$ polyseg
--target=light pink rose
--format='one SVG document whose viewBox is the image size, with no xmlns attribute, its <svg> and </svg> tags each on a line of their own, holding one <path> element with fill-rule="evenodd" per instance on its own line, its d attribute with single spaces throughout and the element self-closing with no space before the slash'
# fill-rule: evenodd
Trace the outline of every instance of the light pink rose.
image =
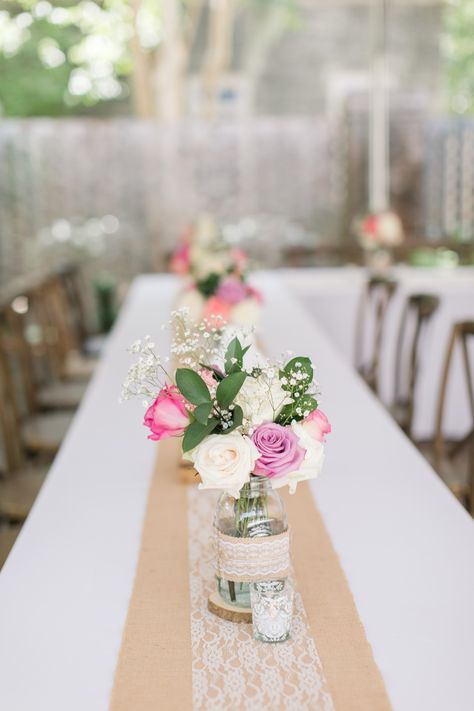
<svg viewBox="0 0 474 711">
<path fill-rule="evenodd" d="M 320 409 L 316 409 L 306 418 L 300 423 L 306 433 L 310 435 L 314 439 L 320 442 L 325 442 L 325 435 L 330 433 L 332 429 L 327 417 Z"/>
<path fill-rule="evenodd" d="M 175 385 L 170 386 L 166 386 L 161 390 L 153 404 L 149 407 L 145 415 L 144 424 L 152 431 L 148 438 L 152 440 L 160 440 L 169 437 L 182 435 L 189 422 L 188 413 L 185 406 L 186 402 Z"/>
</svg>

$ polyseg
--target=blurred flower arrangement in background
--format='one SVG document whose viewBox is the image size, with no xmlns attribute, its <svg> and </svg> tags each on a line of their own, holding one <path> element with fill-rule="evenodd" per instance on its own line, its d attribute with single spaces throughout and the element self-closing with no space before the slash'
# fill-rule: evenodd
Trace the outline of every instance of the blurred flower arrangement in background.
<svg viewBox="0 0 474 711">
<path fill-rule="evenodd" d="M 248 259 L 246 254 L 240 247 L 231 245 L 226 241 L 224 233 L 212 215 L 202 214 L 196 221 L 194 225 L 185 230 L 181 239 L 181 244 L 171 257 L 170 268 L 177 275 L 185 278 L 185 283 L 178 298 L 179 308 L 188 308 L 190 317 L 196 323 L 204 317 L 210 319 L 218 316 L 233 324 L 246 325 L 254 325 L 259 319 L 262 299 L 260 293 L 247 283 Z"/>
<path fill-rule="evenodd" d="M 366 250 L 388 249 L 392 249 L 401 245 L 404 240 L 404 232 L 402 223 L 399 217 L 395 212 L 387 210 L 376 214 L 370 214 L 363 218 L 356 220 L 354 227 L 356 236 L 360 245 Z"/>
</svg>

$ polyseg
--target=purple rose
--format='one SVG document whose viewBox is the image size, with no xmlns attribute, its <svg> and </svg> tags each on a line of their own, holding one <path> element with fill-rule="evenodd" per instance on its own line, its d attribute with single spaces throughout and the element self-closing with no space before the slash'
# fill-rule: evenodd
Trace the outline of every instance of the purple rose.
<svg viewBox="0 0 474 711">
<path fill-rule="evenodd" d="M 306 450 L 299 445 L 297 436 L 291 428 L 272 423 L 263 423 L 255 430 L 252 439 L 260 454 L 254 468 L 254 474 L 268 478 L 279 477 L 298 470 L 306 454 Z"/>
<path fill-rule="evenodd" d="M 236 305 L 242 301 L 247 297 L 248 293 L 246 285 L 239 279 L 229 277 L 222 281 L 216 292 L 216 296 L 230 305 Z"/>
</svg>

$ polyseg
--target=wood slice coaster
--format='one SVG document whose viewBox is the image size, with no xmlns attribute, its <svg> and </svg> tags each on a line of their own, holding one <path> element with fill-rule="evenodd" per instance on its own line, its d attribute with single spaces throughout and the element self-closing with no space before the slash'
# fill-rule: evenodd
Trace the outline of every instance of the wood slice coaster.
<svg viewBox="0 0 474 711">
<path fill-rule="evenodd" d="M 225 620 L 237 623 L 243 623 L 252 624 L 252 613 L 250 608 L 237 608 L 226 603 L 215 590 L 208 598 L 208 610 L 213 614 Z"/>
<path fill-rule="evenodd" d="M 197 485 L 201 481 L 199 476 L 194 468 L 192 462 L 187 461 L 183 459 L 178 463 L 178 475 L 179 479 L 182 484 L 191 485 Z"/>
</svg>

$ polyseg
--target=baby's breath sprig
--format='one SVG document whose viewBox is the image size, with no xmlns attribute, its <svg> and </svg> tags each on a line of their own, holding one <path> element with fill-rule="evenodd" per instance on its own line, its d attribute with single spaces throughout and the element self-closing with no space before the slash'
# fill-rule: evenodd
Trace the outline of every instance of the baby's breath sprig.
<svg viewBox="0 0 474 711">
<path fill-rule="evenodd" d="M 178 366 L 197 369 L 203 364 L 211 366 L 217 360 L 221 352 L 221 342 L 224 328 L 227 324 L 221 316 L 217 316 L 211 320 L 204 318 L 197 326 L 190 322 L 188 309 L 179 309 L 171 314 L 170 326 L 173 334 L 171 348 L 172 355 Z"/>
<path fill-rule="evenodd" d="M 123 401 L 136 397 L 141 397 L 145 406 L 149 405 L 151 400 L 153 400 L 166 382 L 171 382 L 171 378 L 164 365 L 159 355 L 154 352 L 155 345 L 148 334 L 143 340 L 140 339 L 136 341 L 129 347 L 128 352 L 139 356 L 137 361 L 130 366 L 127 375 L 123 384 L 120 400 Z"/>
</svg>

